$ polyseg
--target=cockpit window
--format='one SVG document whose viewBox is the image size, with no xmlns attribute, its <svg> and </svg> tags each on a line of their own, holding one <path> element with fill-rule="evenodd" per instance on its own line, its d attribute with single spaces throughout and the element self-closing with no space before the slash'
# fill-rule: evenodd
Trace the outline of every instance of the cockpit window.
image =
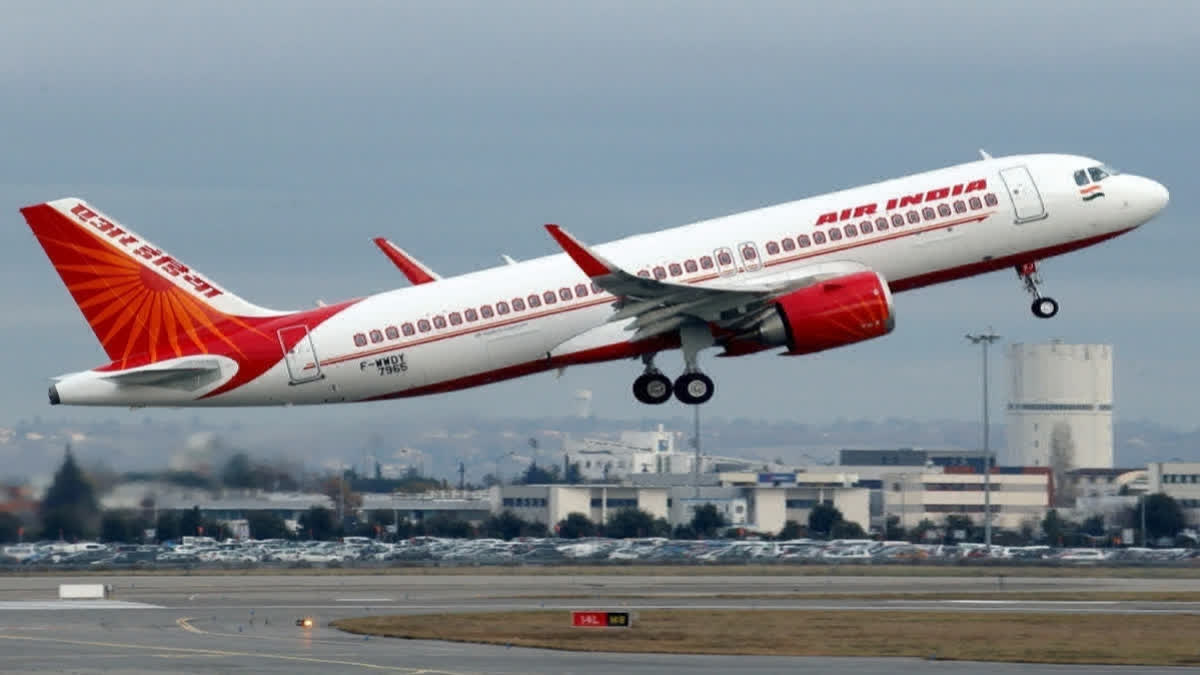
<svg viewBox="0 0 1200 675">
<path fill-rule="evenodd" d="M 1092 167 L 1087 170 L 1093 181 L 1098 182 L 1110 175 L 1101 167 Z"/>
<path fill-rule="evenodd" d="M 1086 170 L 1079 170 L 1074 173 L 1074 179 L 1078 186 L 1083 186 L 1089 183 L 1088 175 Z"/>
</svg>

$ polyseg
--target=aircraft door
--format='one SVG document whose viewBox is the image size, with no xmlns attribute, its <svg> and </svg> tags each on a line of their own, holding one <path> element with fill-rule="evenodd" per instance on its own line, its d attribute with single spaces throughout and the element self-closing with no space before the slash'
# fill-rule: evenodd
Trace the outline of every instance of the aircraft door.
<svg viewBox="0 0 1200 675">
<path fill-rule="evenodd" d="M 729 276 L 737 273 L 737 264 L 733 256 L 732 250 L 727 247 L 722 247 L 714 250 L 713 254 L 717 267 L 718 271 L 721 276 Z"/>
<path fill-rule="evenodd" d="M 1014 207 L 1015 222 L 1019 224 L 1041 219 L 1047 216 L 1043 200 L 1027 167 L 1023 166 L 1018 166 L 1001 170 L 1000 175 L 1006 187 Z"/>
<path fill-rule="evenodd" d="M 295 385 L 322 379 L 321 367 L 309 331 L 306 325 L 296 325 L 279 329 L 277 334 L 280 342 L 289 376 L 289 384 Z"/>
</svg>

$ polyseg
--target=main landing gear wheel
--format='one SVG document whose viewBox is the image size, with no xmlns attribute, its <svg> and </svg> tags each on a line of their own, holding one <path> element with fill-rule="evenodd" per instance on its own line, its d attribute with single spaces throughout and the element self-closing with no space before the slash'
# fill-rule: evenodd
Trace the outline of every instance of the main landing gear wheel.
<svg viewBox="0 0 1200 675">
<path fill-rule="evenodd" d="M 672 397 L 672 384 L 669 378 L 657 372 L 643 374 L 634 380 L 633 387 L 633 392 L 636 399 L 641 403 L 655 405 L 664 403 Z"/>
<path fill-rule="evenodd" d="M 688 405 L 697 405 L 705 403 L 713 397 L 715 386 L 711 378 L 699 372 L 682 374 L 674 383 L 674 394 L 679 401 Z"/>
<path fill-rule="evenodd" d="M 1049 297 L 1039 297 L 1033 301 L 1031 308 L 1032 312 L 1036 317 L 1046 319 L 1055 316 L 1058 312 L 1059 307 L 1057 302 L 1053 299 Z"/>
</svg>

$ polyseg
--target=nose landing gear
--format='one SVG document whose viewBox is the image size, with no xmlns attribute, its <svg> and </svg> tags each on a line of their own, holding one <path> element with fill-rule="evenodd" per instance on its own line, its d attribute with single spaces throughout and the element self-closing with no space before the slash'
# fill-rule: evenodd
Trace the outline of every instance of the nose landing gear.
<svg viewBox="0 0 1200 675">
<path fill-rule="evenodd" d="M 1036 263 L 1030 262 L 1016 266 L 1016 270 L 1018 277 L 1023 283 L 1025 290 L 1032 295 L 1031 311 L 1036 317 L 1046 319 L 1053 317 L 1058 313 L 1059 305 L 1053 298 L 1041 295 L 1039 288 L 1041 280 Z"/>
</svg>

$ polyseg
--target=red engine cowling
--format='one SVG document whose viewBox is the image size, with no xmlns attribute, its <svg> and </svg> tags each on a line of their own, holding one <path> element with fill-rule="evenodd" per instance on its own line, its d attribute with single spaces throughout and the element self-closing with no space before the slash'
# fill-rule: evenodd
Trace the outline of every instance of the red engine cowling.
<svg viewBox="0 0 1200 675">
<path fill-rule="evenodd" d="M 776 303 L 776 313 L 764 322 L 758 330 L 758 340 L 765 345 L 788 347 L 787 355 L 809 354 L 886 335 L 894 328 L 894 315 L 891 294 L 886 282 L 875 272 L 865 271 L 824 281 L 792 292 L 780 297 Z"/>
</svg>

